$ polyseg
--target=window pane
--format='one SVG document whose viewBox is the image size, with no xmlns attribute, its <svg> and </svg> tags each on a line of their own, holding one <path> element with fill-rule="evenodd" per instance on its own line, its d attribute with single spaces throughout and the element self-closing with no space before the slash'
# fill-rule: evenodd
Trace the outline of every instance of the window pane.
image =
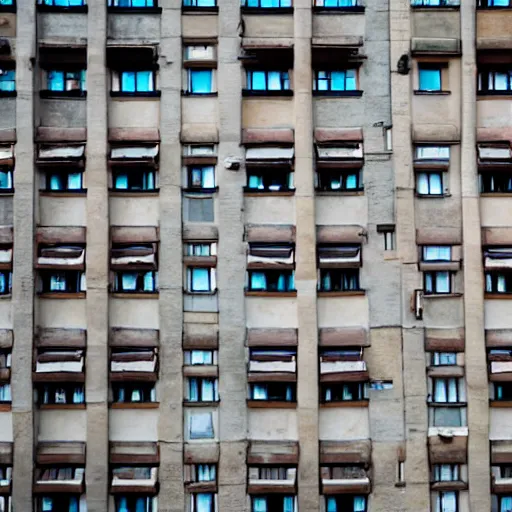
<svg viewBox="0 0 512 512">
<path fill-rule="evenodd" d="M 357 89 L 356 78 L 356 70 L 347 70 L 346 73 L 346 90 L 355 90 Z"/>
<path fill-rule="evenodd" d="M 128 176 L 126 175 L 120 175 L 118 174 L 115 178 L 115 183 L 114 187 L 117 189 L 128 189 Z"/>
<path fill-rule="evenodd" d="M 425 91 L 437 91 L 441 90 L 441 70 L 437 69 L 419 69 L 419 86 L 420 90 Z"/>
<path fill-rule="evenodd" d="M 437 293 L 449 293 L 450 291 L 450 276 L 449 272 L 437 272 L 436 275 L 436 289 Z"/>
<path fill-rule="evenodd" d="M 55 91 L 64 91 L 65 87 L 64 86 L 64 73 L 60 71 L 48 71 L 48 77 L 47 82 L 48 90 Z"/>
<path fill-rule="evenodd" d="M 122 72 L 121 75 L 121 91 L 126 92 L 135 92 L 136 88 L 135 87 L 135 73 L 133 72 Z"/>
<path fill-rule="evenodd" d="M 195 413 L 190 416 L 190 436 L 192 439 L 205 438 L 214 438 L 213 428 L 212 413 Z"/>
<path fill-rule="evenodd" d="M 282 89 L 281 82 L 281 73 L 276 71 L 270 71 L 272 72 L 268 72 L 268 90 L 280 90 Z"/>
<path fill-rule="evenodd" d="M 68 175 L 68 189 L 73 190 L 77 190 L 82 188 L 82 174 L 80 173 L 72 173 Z"/>
<path fill-rule="evenodd" d="M 197 511 L 195 512 L 211 512 L 213 503 L 213 495 L 208 493 L 198 493 L 196 496 Z"/>
<path fill-rule="evenodd" d="M 122 290 L 128 291 L 132 291 L 136 290 L 137 274 L 135 273 L 123 273 L 121 277 L 122 281 Z"/>
<path fill-rule="evenodd" d="M 253 90 L 266 90 L 266 76 L 265 72 L 261 71 L 253 71 L 249 72 L 250 82 L 249 88 Z"/>
<path fill-rule="evenodd" d="M 190 85 L 191 89 L 190 92 L 195 93 L 208 93 L 212 92 L 212 70 L 190 70 Z"/>
<path fill-rule="evenodd" d="M 262 272 L 252 272 L 250 275 L 250 289 L 253 290 L 266 290 L 267 286 L 266 281 L 266 277 L 264 273 Z"/>
<path fill-rule="evenodd" d="M 441 174 L 431 174 L 430 177 L 430 194 L 437 195 L 441 195 L 442 193 L 442 185 Z"/>
<path fill-rule="evenodd" d="M 10 189 L 12 188 L 12 184 L 11 173 L 10 171 L 0 171 L 0 189 Z"/>
<path fill-rule="evenodd" d="M 496 72 L 492 74 L 494 74 L 494 88 L 492 87 L 492 83 L 491 81 L 489 89 L 500 90 L 507 90 L 508 88 L 509 82 L 509 78 L 508 73 L 504 73 Z"/>
<path fill-rule="evenodd" d="M 427 174 L 423 173 L 421 173 L 417 175 L 417 193 L 420 194 L 427 195 L 429 192 L 429 182 Z"/>
<path fill-rule="evenodd" d="M 150 92 L 154 90 L 153 83 L 153 71 L 139 71 L 136 76 L 137 88 L 137 92 Z"/>
<path fill-rule="evenodd" d="M 192 278 L 192 291 L 210 291 L 210 273 L 209 269 L 195 268 L 191 268 Z"/>
<path fill-rule="evenodd" d="M 214 175 L 214 167 L 212 166 L 210 167 L 204 167 L 202 170 L 202 187 L 205 188 L 214 188 L 215 186 Z"/>
<path fill-rule="evenodd" d="M 345 90 L 345 72 L 343 71 L 334 71 L 330 73 L 330 89 L 334 91 L 340 91 Z"/>
<path fill-rule="evenodd" d="M 254 497 L 253 500 L 253 512 L 267 512 L 266 499 L 267 498 L 258 497 Z"/>
</svg>

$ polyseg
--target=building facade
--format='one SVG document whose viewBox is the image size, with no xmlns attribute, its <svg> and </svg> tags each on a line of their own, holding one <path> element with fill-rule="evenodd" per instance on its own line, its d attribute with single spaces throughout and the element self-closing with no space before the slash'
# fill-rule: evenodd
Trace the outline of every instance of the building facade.
<svg viewBox="0 0 512 512">
<path fill-rule="evenodd" d="M 191 0 L 0 0 L 0 512 L 512 512 L 512 307 L 507 308 L 512 290 L 512 4 L 507 0 Z"/>
</svg>

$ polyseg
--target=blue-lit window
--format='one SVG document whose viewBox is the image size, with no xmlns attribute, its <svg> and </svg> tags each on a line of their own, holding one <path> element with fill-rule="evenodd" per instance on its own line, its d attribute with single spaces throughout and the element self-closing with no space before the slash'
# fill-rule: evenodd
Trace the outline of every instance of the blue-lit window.
<svg viewBox="0 0 512 512">
<path fill-rule="evenodd" d="M 511 4 L 510 0 L 479 0 L 479 7 L 509 7 L 512 5 Z"/>
<path fill-rule="evenodd" d="M 187 291 L 192 293 L 209 292 L 215 291 L 216 287 L 216 277 L 214 268 L 209 268 L 191 267 L 187 269 Z"/>
<path fill-rule="evenodd" d="M 188 168 L 188 188 L 193 189 L 211 189 L 215 188 L 215 170 L 214 166 L 192 166 Z"/>
<path fill-rule="evenodd" d="M 153 170 L 134 169 L 126 170 L 121 170 L 117 169 L 113 171 L 113 189 L 119 191 L 152 191 L 156 189 L 155 179 L 156 181 L 156 172 Z"/>
<path fill-rule="evenodd" d="M 331 8 L 348 9 L 358 7 L 362 7 L 362 6 L 359 0 L 315 0 L 314 7 L 327 8 Z"/>
<path fill-rule="evenodd" d="M 154 92 L 154 83 L 155 79 L 153 71 L 122 71 L 120 74 L 120 91 L 126 93 Z"/>
<path fill-rule="evenodd" d="M 0 0 L 0 7 L 5 6 L 14 6 L 15 4 L 15 0 Z"/>
<path fill-rule="evenodd" d="M 153 383 L 129 382 L 124 382 L 122 383 L 112 383 L 113 401 L 117 403 L 145 403 L 156 402 L 156 389 Z"/>
<path fill-rule="evenodd" d="M 419 195 L 425 195 L 423 196 L 431 195 L 438 196 L 443 195 L 443 179 L 442 172 L 435 172 L 422 172 L 416 173 L 416 193 Z"/>
<path fill-rule="evenodd" d="M 83 189 L 83 173 L 79 172 L 69 172 L 64 171 L 60 172 L 48 172 L 46 175 L 46 190 L 51 191 L 77 191 Z"/>
<path fill-rule="evenodd" d="M 153 506 L 153 497 L 147 496 L 142 496 L 138 494 L 129 495 L 124 496 L 116 495 L 115 500 L 115 512 L 156 512 L 156 506 Z"/>
<path fill-rule="evenodd" d="M 248 290 L 253 291 L 286 292 L 295 290 L 294 281 L 294 270 L 250 270 L 248 273 Z"/>
<path fill-rule="evenodd" d="M 6 167 L 0 167 L 0 192 L 10 190 L 14 189 L 13 188 L 13 173 L 12 168 Z"/>
<path fill-rule="evenodd" d="M 129 293 L 150 293 L 158 291 L 158 272 L 154 271 L 120 271 L 115 273 L 114 286 L 114 292 Z"/>
<path fill-rule="evenodd" d="M 356 496 L 347 494 L 345 495 L 335 495 L 326 497 L 326 512 L 366 512 L 367 508 L 367 500 L 366 496 Z"/>
<path fill-rule="evenodd" d="M 42 293 L 77 293 L 86 291 L 86 279 L 85 272 L 77 270 L 57 271 L 59 270 L 41 271 L 42 289 Z"/>
<path fill-rule="evenodd" d="M 203 8 L 212 7 L 216 7 L 216 0 L 183 0 L 183 6 L 186 7 L 194 7 Z"/>
<path fill-rule="evenodd" d="M 429 66 L 427 67 L 420 65 L 419 68 L 419 90 L 429 92 L 442 90 L 442 69 Z"/>
<path fill-rule="evenodd" d="M 16 89 L 15 74 L 15 70 L 8 70 L 0 68 L 0 92 L 8 92 L 15 91 Z"/>
<path fill-rule="evenodd" d="M 242 7 L 254 8 L 258 9 L 259 8 L 263 9 L 267 8 L 271 9 L 276 8 L 292 8 L 292 0 L 242 0 Z"/>
<path fill-rule="evenodd" d="M 47 88 L 49 91 L 56 92 L 85 91 L 86 89 L 86 70 L 72 71 L 66 71 L 52 70 L 47 72 Z"/>
<path fill-rule="evenodd" d="M 11 293 L 12 289 L 12 272 L 10 271 L 0 271 L 0 295 L 8 295 Z"/>
<path fill-rule="evenodd" d="M 50 6 L 59 7 L 78 7 L 86 5 L 86 0 L 38 0 L 38 5 Z"/>
<path fill-rule="evenodd" d="M 367 400 L 368 398 L 368 387 L 367 383 L 361 382 L 353 382 L 349 383 L 321 383 L 321 387 L 320 391 L 322 403 L 331 402 L 358 401 Z"/>
<path fill-rule="evenodd" d="M 290 83 L 288 71 L 273 71 L 247 70 L 247 89 L 254 91 L 275 91 L 290 90 Z"/>
<path fill-rule="evenodd" d="M 508 69 L 503 69 L 499 70 L 480 71 L 478 77 L 478 92 L 488 94 L 512 94 L 512 70 Z"/>
<path fill-rule="evenodd" d="M 353 91 L 357 90 L 357 69 L 349 69 L 351 70 L 329 71 L 316 71 L 313 86 L 314 90 L 319 91 Z"/>
<path fill-rule="evenodd" d="M 269 494 L 265 495 L 253 496 L 251 510 L 253 512 L 295 512 L 295 497 L 277 494 Z"/>
<path fill-rule="evenodd" d="M 135 8 L 140 8 L 155 7 L 157 2 L 154 0 L 109 0 L 108 5 L 112 7 Z"/>
<path fill-rule="evenodd" d="M 419 7 L 452 7 L 460 5 L 460 0 L 411 0 L 411 5 Z M 492 1 L 494 0 L 489 0 Z"/>
<path fill-rule="evenodd" d="M 191 94 L 206 94 L 214 92 L 213 89 L 213 70 L 209 69 L 205 70 L 195 69 L 189 69 L 187 73 L 187 92 Z"/>
<path fill-rule="evenodd" d="M 53 405 L 76 404 L 84 403 L 85 399 L 84 384 L 78 384 L 60 383 L 58 384 L 48 384 L 41 387 L 38 391 L 38 403 L 44 405 L 49 404 Z M 49 510 L 57 512 L 66 511 L 69 509 L 65 508 L 51 508 L 47 509 L 43 508 L 42 510 Z"/>
<path fill-rule="evenodd" d="M 360 289 L 359 276 L 359 269 L 320 269 L 319 291 L 323 292 L 336 291 L 355 291 Z"/>
</svg>

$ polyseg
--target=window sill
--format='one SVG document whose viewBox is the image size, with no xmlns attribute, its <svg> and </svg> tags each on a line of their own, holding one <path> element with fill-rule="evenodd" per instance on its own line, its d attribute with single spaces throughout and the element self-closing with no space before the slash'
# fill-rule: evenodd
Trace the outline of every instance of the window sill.
<svg viewBox="0 0 512 512">
<path fill-rule="evenodd" d="M 339 401 L 325 402 L 319 404 L 321 408 L 347 408 L 352 407 L 365 408 L 369 406 L 369 400 L 367 399 L 365 400 L 343 401 Z"/>
<path fill-rule="evenodd" d="M 463 294 L 461 293 L 425 293 L 424 291 L 423 295 L 424 299 L 433 299 L 454 298 L 458 298 L 463 296 Z"/>
<path fill-rule="evenodd" d="M 281 196 L 284 197 L 295 196 L 295 190 L 283 190 L 277 191 L 261 190 L 261 191 L 244 187 L 244 196 L 249 197 L 277 197 Z"/>
<path fill-rule="evenodd" d="M 87 192 L 87 189 L 78 189 L 74 191 L 64 190 L 60 191 L 54 190 L 40 190 L 39 195 L 43 197 L 79 197 L 86 196 Z"/>
<path fill-rule="evenodd" d="M 17 97 L 17 91 L 6 91 L 0 90 L 0 98 L 6 98 L 13 97 Z"/>
<path fill-rule="evenodd" d="M 86 292 L 38 292 L 37 295 L 39 298 L 58 299 L 86 299 Z"/>
<path fill-rule="evenodd" d="M 115 291 L 110 293 L 110 297 L 114 298 L 133 299 L 159 299 L 159 292 L 123 292 Z"/>
<path fill-rule="evenodd" d="M 477 6 L 477 10 L 480 11 L 495 11 L 508 10 L 512 10 L 512 5 L 510 6 Z"/>
<path fill-rule="evenodd" d="M 42 410 L 86 410 L 86 406 L 85 402 L 80 404 L 43 404 L 39 405 L 39 409 Z"/>
<path fill-rule="evenodd" d="M 183 292 L 185 295 L 192 296 L 214 296 L 216 295 L 218 290 L 216 289 L 212 291 L 192 291 L 184 289 L 183 288 Z"/>
<path fill-rule="evenodd" d="M 183 6 L 182 5 L 181 10 L 183 14 L 207 14 L 205 15 L 211 14 L 216 15 L 219 11 L 219 7 L 217 6 L 207 6 L 203 7 L 199 6 Z"/>
<path fill-rule="evenodd" d="M 113 98 L 120 98 L 124 99 L 127 98 L 132 99 L 132 98 L 136 99 L 147 98 L 149 99 L 160 98 L 161 94 L 161 91 L 137 92 L 110 91 L 110 96 Z"/>
<path fill-rule="evenodd" d="M 219 187 L 209 188 L 195 188 L 185 187 L 182 189 L 184 193 L 191 193 L 200 194 L 202 195 L 207 194 L 211 195 L 217 192 Z"/>
<path fill-rule="evenodd" d="M 446 96 L 451 94 L 451 91 L 430 91 L 418 90 L 414 90 L 414 95 L 423 96 Z"/>
<path fill-rule="evenodd" d="M 297 409 L 297 402 L 281 401 L 261 400 L 257 400 L 247 399 L 247 407 L 252 408 L 276 408 L 293 409 Z"/>
<path fill-rule="evenodd" d="M 460 9 L 460 5 L 458 6 L 451 5 L 441 6 L 443 5 L 434 6 L 416 5 L 418 6 L 411 5 L 411 9 L 417 12 L 418 11 L 423 11 L 427 12 L 440 11 L 442 12 L 447 11 L 459 11 Z"/>
<path fill-rule="evenodd" d="M 126 402 L 121 403 L 113 402 L 108 405 L 112 409 L 159 409 L 159 402 L 132 402 L 134 403 Z"/>
<path fill-rule="evenodd" d="M 47 99 L 85 99 L 87 96 L 87 91 L 78 90 L 68 91 L 60 91 L 44 90 L 39 91 L 40 98 Z"/>
<path fill-rule="evenodd" d="M 0 301 L 5 300 L 11 300 L 12 298 L 12 294 L 10 293 L 6 294 L 0 294 Z M 11 268 L 7 269 L 10 270 L 11 270 Z"/>
<path fill-rule="evenodd" d="M 159 195 L 159 189 L 149 190 L 143 190 L 135 191 L 127 190 L 109 189 L 109 196 L 114 197 L 138 197 L 151 196 L 151 197 Z"/>
<path fill-rule="evenodd" d="M 490 198 L 497 197 L 512 197 L 512 192 L 495 192 L 497 193 L 491 192 L 480 193 L 480 197 L 486 197 Z"/>
<path fill-rule="evenodd" d="M 69 7 L 59 6 L 44 5 L 38 4 L 37 7 L 37 11 L 43 13 L 68 13 L 72 14 L 77 13 L 88 13 L 88 6 L 86 5 Z"/>
<path fill-rule="evenodd" d="M 480 100 L 511 100 L 512 98 L 512 91 L 502 91 L 500 92 L 497 91 L 493 92 L 487 92 L 483 93 L 481 92 L 477 92 L 477 101 Z"/>
<path fill-rule="evenodd" d="M 416 192 L 415 195 L 415 197 L 419 198 L 428 199 L 443 199 L 449 197 L 451 197 L 451 194 L 421 194 Z"/>
<path fill-rule="evenodd" d="M 512 401 L 500 400 L 490 400 L 489 403 L 489 407 L 498 408 L 512 408 Z"/>
<path fill-rule="evenodd" d="M 198 93 L 191 92 L 182 90 L 181 92 L 181 96 L 184 97 L 202 98 L 207 97 L 218 97 L 218 92 Z"/>
<path fill-rule="evenodd" d="M 443 481 L 431 482 L 431 491 L 461 491 L 468 490 L 468 483 L 458 480 L 453 480 L 451 481 Z"/>
<path fill-rule="evenodd" d="M 512 293 L 508 292 L 509 293 L 484 293 L 484 299 L 489 300 L 511 300 L 512 298 Z"/>
<path fill-rule="evenodd" d="M 284 97 L 288 98 L 289 97 L 293 97 L 293 90 L 258 90 L 242 89 L 242 97 Z"/>
<path fill-rule="evenodd" d="M 12 407 L 12 404 L 10 403 L 0 403 L 0 412 L 7 412 L 11 411 Z"/>
<path fill-rule="evenodd" d="M 344 14 L 342 15 L 351 14 L 360 14 L 365 12 L 365 6 L 343 7 L 333 7 L 317 6 L 313 6 L 313 13 L 318 14 Z"/>
<path fill-rule="evenodd" d="M 250 7 L 241 7 L 241 13 L 244 14 L 270 15 L 277 14 L 293 14 L 295 8 L 291 7 L 272 8 Z"/>
<path fill-rule="evenodd" d="M 331 190 L 315 189 L 316 191 L 316 195 L 319 196 L 363 196 L 364 194 L 364 189 L 354 190 Z"/>
<path fill-rule="evenodd" d="M 297 297 L 297 290 L 291 291 L 280 292 L 262 291 L 255 291 L 245 290 L 245 296 L 254 297 L 270 297 L 274 298 L 275 297 L 279 298 L 290 297 Z"/>
<path fill-rule="evenodd" d="M 161 7 L 136 7 L 138 8 L 123 7 L 109 6 L 106 11 L 111 14 L 159 14 L 163 11 Z"/>
<path fill-rule="evenodd" d="M 427 405 L 430 407 L 437 408 L 456 408 L 454 409 L 460 408 L 467 407 L 467 402 L 437 402 L 427 401 Z"/>
<path fill-rule="evenodd" d="M 363 97 L 363 90 L 345 91 L 327 91 L 313 90 L 312 93 L 313 97 Z"/>
<path fill-rule="evenodd" d="M 206 401 L 196 402 L 185 400 L 183 402 L 183 406 L 195 408 L 208 407 L 216 407 L 220 405 L 220 400 L 214 401 Z"/>
<path fill-rule="evenodd" d="M 10 188 L 12 189 L 0 189 L 0 196 L 13 196 L 15 191 L 14 188 Z"/>
<path fill-rule="evenodd" d="M 363 296 L 367 293 L 366 292 L 365 290 L 350 290 L 346 291 L 317 291 L 317 296 L 320 297 L 329 297 L 350 296 Z"/>
</svg>

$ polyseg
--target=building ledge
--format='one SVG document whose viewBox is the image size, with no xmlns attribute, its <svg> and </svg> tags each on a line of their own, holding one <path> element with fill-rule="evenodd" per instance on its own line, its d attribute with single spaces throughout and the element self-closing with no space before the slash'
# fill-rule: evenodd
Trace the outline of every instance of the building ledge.
<svg viewBox="0 0 512 512">
<path fill-rule="evenodd" d="M 78 292 L 74 293 L 70 292 L 40 292 L 36 294 L 39 298 L 52 299 L 66 300 L 73 299 L 71 300 L 80 299 L 86 299 L 86 292 Z"/>
<path fill-rule="evenodd" d="M 512 401 L 500 400 L 490 400 L 489 403 L 489 407 L 496 408 L 512 408 Z"/>
<path fill-rule="evenodd" d="M 365 6 L 341 7 L 333 7 L 317 6 L 313 6 L 313 14 L 327 14 L 331 15 L 336 14 L 344 15 L 357 14 L 364 14 L 365 10 Z"/>
<path fill-rule="evenodd" d="M 159 402 L 125 402 L 121 403 L 117 402 L 113 402 L 108 405 L 112 409 L 159 409 Z"/>
<path fill-rule="evenodd" d="M 423 96 L 444 96 L 451 95 L 451 91 L 432 91 L 414 90 L 414 95 Z"/>
<path fill-rule="evenodd" d="M 196 6 L 182 6 L 181 8 L 182 14 L 191 14 L 217 15 L 219 11 L 219 6 L 210 6 L 206 7 Z"/>
<path fill-rule="evenodd" d="M 88 13 L 88 5 L 76 6 L 71 7 L 59 6 L 45 5 L 39 4 L 36 6 L 38 12 L 45 13 L 58 13 L 75 14 Z"/>
<path fill-rule="evenodd" d="M 512 298 L 512 293 L 485 293 L 484 295 L 484 299 L 487 300 L 511 300 Z"/>
<path fill-rule="evenodd" d="M 186 400 L 183 401 L 183 406 L 186 407 L 198 408 L 207 407 L 216 407 L 220 405 L 220 400 L 214 401 L 208 401 L 194 402 Z"/>
<path fill-rule="evenodd" d="M 353 407 L 358 408 L 365 408 L 369 406 L 369 400 L 367 399 L 365 400 L 343 401 L 337 401 L 320 403 L 320 408 L 349 408 Z"/>
<path fill-rule="evenodd" d="M 42 410 L 86 410 L 86 406 L 85 402 L 80 404 L 43 404 L 39 405 L 39 409 Z"/>
<path fill-rule="evenodd" d="M 366 295 L 366 291 L 364 290 L 352 290 L 348 291 L 317 291 L 317 296 L 320 297 L 343 297 L 358 296 L 362 296 Z"/>
<path fill-rule="evenodd" d="M 109 296 L 113 298 L 132 299 L 159 299 L 159 292 L 150 292 L 146 293 L 140 292 L 131 293 L 123 292 L 111 292 Z"/>
<path fill-rule="evenodd" d="M 247 407 L 252 408 L 275 408 L 296 409 L 297 407 L 297 402 L 279 401 L 257 400 L 253 400 L 247 399 Z"/>
<path fill-rule="evenodd" d="M 345 191 L 346 190 L 335 191 L 337 190 L 325 190 L 315 189 L 316 195 L 319 196 L 362 196 L 364 195 L 364 191 L 363 189 L 359 190 L 352 190 L 354 191 L 349 190 Z"/>
<path fill-rule="evenodd" d="M 253 291 L 245 290 L 245 297 L 271 297 L 275 298 L 296 297 L 297 295 L 297 290 L 281 292 L 261 291 Z"/>
<path fill-rule="evenodd" d="M 10 403 L 0 403 L 0 412 L 10 412 L 12 409 L 12 404 Z"/>
<path fill-rule="evenodd" d="M 38 194 L 42 197 L 70 197 L 74 198 L 87 195 L 87 189 L 78 189 L 73 191 L 65 190 L 61 191 L 49 190 L 40 190 Z"/>
<path fill-rule="evenodd" d="M 244 14 L 268 15 L 281 14 L 293 14 L 295 8 L 291 7 L 271 8 L 249 7 L 241 7 L 241 13 Z"/>
<path fill-rule="evenodd" d="M 109 189 L 109 196 L 112 197 L 154 197 L 159 195 L 159 189 L 149 190 L 134 191 L 126 190 L 126 191 L 115 189 Z"/>
<path fill-rule="evenodd" d="M 111 14 L 159 14 L 163 11 L 161 7 L 141 7 L 137 8 L 129 7 L 123 7 L 109 6 L 106 11 Z"/>
<path fill-rule="evenodd" d="M 295 195 L 295 190 L 271 191 L 266 190 L 262 191 L 258 191 L 253 189 L 249 189 L 246 187 L 244 187 L 244 196 L 247 197 L 289 197 Z"/>
</svg>

